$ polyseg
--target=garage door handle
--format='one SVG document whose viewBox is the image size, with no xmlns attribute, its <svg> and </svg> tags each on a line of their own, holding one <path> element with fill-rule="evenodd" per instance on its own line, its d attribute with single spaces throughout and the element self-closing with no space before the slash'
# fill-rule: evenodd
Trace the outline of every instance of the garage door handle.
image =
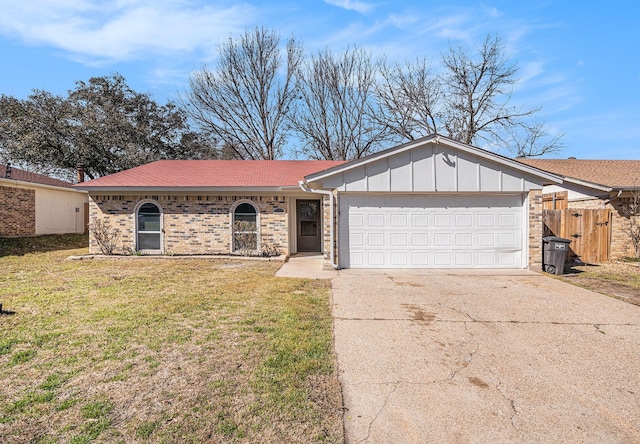
<svg viewBox="0 0 640 444">
<path fill-rule="evenodd" d="M 579 234 L 572 234 L 571 237 L 576 238 L 581 237 L 581 235 Z"/>
</svg>

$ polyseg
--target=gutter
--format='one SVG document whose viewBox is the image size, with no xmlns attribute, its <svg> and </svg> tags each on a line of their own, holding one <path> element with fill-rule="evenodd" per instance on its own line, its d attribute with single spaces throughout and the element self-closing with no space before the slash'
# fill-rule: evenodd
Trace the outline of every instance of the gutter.
<svg viewBox="0 0 640 444">
<path fill-rule="evenodd" d="M 307 192 L 329 196 L 330 200 L 330 262 L 333 268 L 337 270 L 339 265 L 336 263 L 335 252 L 334 231 L 335 233 L 334 214 L 334 196 L 331 191 L 311 189 L 305 179 L 299 181 L 300 188 L 304 191 Z"/>
</svg>

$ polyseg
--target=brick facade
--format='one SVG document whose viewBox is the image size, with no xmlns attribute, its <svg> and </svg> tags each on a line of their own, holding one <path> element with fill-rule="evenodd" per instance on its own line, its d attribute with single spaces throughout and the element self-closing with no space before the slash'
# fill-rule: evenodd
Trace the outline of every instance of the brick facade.
<svg viewBox="0 0 640 444">
<path fill-rule="evenodd" d="M 335 197 L 338 193 L 333 190 L 334 197 L 333 201 L 334 205 L 333 221 L 334 233 L 334 241 L 332 246 L 331 243 L 331 199 L 328 195 L 323 196 L 323 251 L 324 262 L 322 266 L 326 269 L 333 269 L 333 265 L 331 263 L 331 249 L 333 248 L 336 264 L 338 260 L 338 250 L 337 246 L 338 238 L 338 221 L 337 217 L 338 215 L 337 200 Z"/>
<path fill-rule="evenodd" d="M 634 248 L 630 238 L 626 231 L 629 223 L 629 219 L 623 215 L 623 206 L 629 198 L 629 194 L 625 193 L 619 198 L 614 198 L 608 203 L 602 199 L 589 199 L 569 201 L 568 207 L 578 209 L 611 209 L 611 236 L 610 259 L 619 259 L 625 257 L 631 257 L 635 256 Z"/>
<path fill-rule="evenodd" d="M 11 237 L 28 236 L 32 236 L 36 234 L 35 195 L 35 191 L 18 188 L 0 186 L 0 236 Z"/>
<path fill-rule="evenodd" d="M 161 224 L 163 231 L 161 238 L 162 253 L 167 254 L 232 254 L 232 212 L 237 204 L 245 202 L 253 204 L 258 209 L 257 220 L 259 225 L 258 240 L 258 251 L 262 252 L 268 250 L 272 253 L 288 254 L 288 210 L 289 198 L 285 196 L 254 196 L 136 195 L 115 196 L 111 195 L 90 195 L 90 219 L 92 223 L 98 220 L 104 221 L 120 231 L 120 241 L 115 253 L 120 254 L 136 251 L 136 211 L 142 203 L 151 202 L 157 205 L 161 211 Z M 101 254 L 92 229 L 90 232 L 90 254 Z"/>
<path fill-rule="evenodd" d="M 536 271 L 542 271 L 542 243 L 543 231 L 542 208 L 542 189 L 529 190 L 528 197 L 528 269 Z"/>
</svg>

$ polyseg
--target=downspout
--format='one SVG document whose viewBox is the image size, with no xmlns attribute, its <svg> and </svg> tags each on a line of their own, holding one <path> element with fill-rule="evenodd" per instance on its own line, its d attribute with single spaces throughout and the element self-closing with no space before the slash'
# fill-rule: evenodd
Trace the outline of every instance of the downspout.
<svg viewBox="0 0 640 444">
<path fill-rule="evenodd" d="M 330 263 L 334 269 L 338 269 L 338 265 L 335 259 L 335 251 L 334 234 L 335 230 L 334 219 L 334 196 L 332 191 L 311 189 L 305 179 L 300 181 L 299 180 L 299 185 L 303 191 L 313 193 L 329 196 L 330 200 Z"/>
<path fill-rule="evenodd" d="M 617 195 L 605 201 L 604 202 L 605 206 L 606 205 L 610 203 L 614 200 L 618 198 L 619 198 L 623 191 L 624 190 L 620 189 L 617 194 Z"/>
</svg>

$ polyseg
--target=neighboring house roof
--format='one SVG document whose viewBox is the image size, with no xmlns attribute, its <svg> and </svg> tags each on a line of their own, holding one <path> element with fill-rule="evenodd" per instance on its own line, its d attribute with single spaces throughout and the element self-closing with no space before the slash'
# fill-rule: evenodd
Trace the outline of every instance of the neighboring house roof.
<svg viewBox="0 0 640 444">
<path fill-rule="evenodd" d="M 306 175 L 344 163 L 340 161 L 259 160 L 161 160 L 82 183 L 74 187 L 90 191 L 126 189 L 147 189 L 151 190 L 170 189 L 180 190 L 201 189 L 277 189 L 291 187 L 298 187 L 298 182 Z"/>
<path fill-rule="evenodd" d="M 72 183 L 57 179 L 44 175 L 30 172 L 16 168 L 12 166 L 10 168 L 10 173 L 7 175 L 7 166 L 0 164 L 0 181 L 5 180 L 10 180 L 58 187 L 70 188 L 74 185 Z"/>
<path fill-rule="evenodd" d="M 611 188 L 619 189 L 640 188 L 640 160 L 594 160 L 572 159 L 544 159 L 518 158 L 519 162 L 569 178 Z"/>
</svg>

